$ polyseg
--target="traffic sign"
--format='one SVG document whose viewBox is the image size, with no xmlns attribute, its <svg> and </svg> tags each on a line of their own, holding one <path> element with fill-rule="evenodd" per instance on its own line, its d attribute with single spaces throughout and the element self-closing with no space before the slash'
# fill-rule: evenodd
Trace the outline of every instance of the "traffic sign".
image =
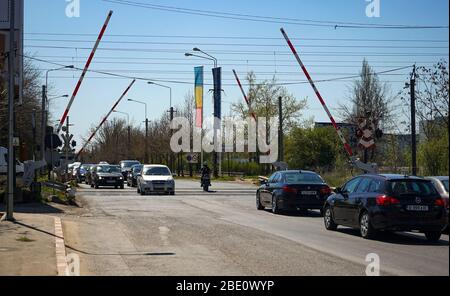
<svg viewBox="0 0 450 296">
<path fill-rule="evenodd" d="M 186 161 L 191 164 L 197 164 L 199 161 L 199 155 L 196 153 L 190 153 L 186 155 Z"/>
</svg>

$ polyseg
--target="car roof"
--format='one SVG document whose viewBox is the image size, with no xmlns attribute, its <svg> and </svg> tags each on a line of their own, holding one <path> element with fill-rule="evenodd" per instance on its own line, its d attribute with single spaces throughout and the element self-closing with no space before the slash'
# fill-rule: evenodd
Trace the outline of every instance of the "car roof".
<svg viewBox="0 0 450 296">
<path fill-rule="evenodd" d="M 317 173 L 312 171 L 302 170 L 287 170 L 283 171 L 278 171 L 278 172 L 283 174 L 290 173 L 299 173 L 312 174 L 316 174 L 317 176 Z"/>
<path fill-rule="evenodd" d="M 426 177 L 426 179 L 435 179 L 441 181 L 447 181 L 449 180 L 449 176 L 429 176 L 431 177 Z"/>
<path fill-rule="evenodd" d="M 387 180 L 394 180 L 405 179 L 412 180 L 410 179 L 421 180 L 425 180 L 423 177 L 413 176 L 398 174 L 365 174 L 367 175 L 362 175 L 358 177 L 364 176 L 381 177 Z"/>
<path fill-rule="evenodd" d="M 144 168 L 153 168 L 158 167 L 169 168 L 165 165 L 143 165 Z"/>
</svg>

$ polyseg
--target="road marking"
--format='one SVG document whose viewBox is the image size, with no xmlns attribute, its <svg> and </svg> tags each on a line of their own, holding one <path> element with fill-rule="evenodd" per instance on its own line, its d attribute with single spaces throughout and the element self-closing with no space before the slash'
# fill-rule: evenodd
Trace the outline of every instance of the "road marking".
<svg viewBox="0 0 450 296">
<path fill-rule="evenodd" d="M 58 217 L 54 217 L 55 227 L 55 240 L 56 254 L 57 272 L 58 276 L 67 276 L 68 267 L 66 259 L 66 254 L 64 237 L 63 232 L 61 219 Z"/>
<path fill-rule="evenodd" d="M 168 246 L 169 244 L 168 237 L 170 230 L 169 228 L 165 226 L 160 226 L 162 227 L 159 227 L 160 236 L 164 246 Z"/>
</svg>

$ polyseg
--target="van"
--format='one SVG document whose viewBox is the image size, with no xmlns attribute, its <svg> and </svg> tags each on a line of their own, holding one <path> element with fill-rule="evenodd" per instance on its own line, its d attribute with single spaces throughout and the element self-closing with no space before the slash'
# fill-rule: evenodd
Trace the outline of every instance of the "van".
<svg viewBox="0 0 450 296">
<path fill-rule="evenodd" d="M 6 148 L 2 147 L 0 147 L 0 175 L 7 175 L 8 161 L 8 151 Z M 16 161 L 16 174 L 19 175 L 23 175 L 24 173 L 24 164 L 17 160 Z"/>
</svg>

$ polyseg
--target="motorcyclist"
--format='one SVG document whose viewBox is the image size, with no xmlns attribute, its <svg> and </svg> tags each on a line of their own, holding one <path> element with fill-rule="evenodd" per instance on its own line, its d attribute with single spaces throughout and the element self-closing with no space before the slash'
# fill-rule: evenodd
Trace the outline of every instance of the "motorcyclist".
<svg viewBox="0 0 450 296">
<path fill-rule="evenodd" d="M 204 187 L 204 184 L 206 180 L 209 183 L 210 183 L 210 177 L 211 171 L 209 167 L 208 166 L 207 162 L 204 162 L 202 167 L 200 171 L 201 175 L 201 187 Z M 210 184 L 207 184 L 206 185 L 210 186 Z"/>
</svg>

